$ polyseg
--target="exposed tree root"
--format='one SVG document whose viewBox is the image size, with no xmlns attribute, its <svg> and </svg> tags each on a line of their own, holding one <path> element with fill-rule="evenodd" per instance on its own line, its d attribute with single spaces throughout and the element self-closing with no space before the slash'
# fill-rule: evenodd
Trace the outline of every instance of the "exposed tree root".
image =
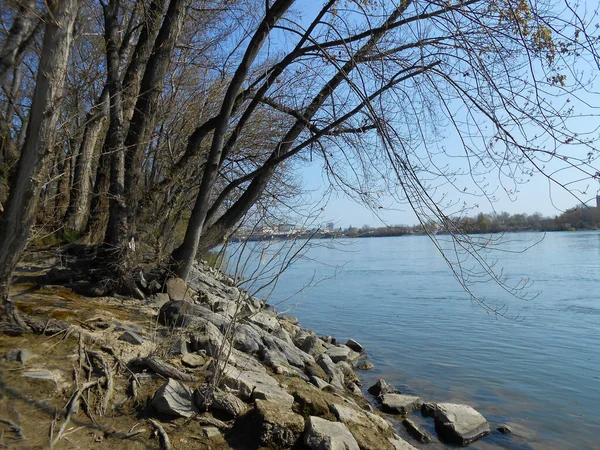
<svg viewBox="0 0 600 450">
<path fill-rule="evenodd" d="M 180 371 L 174 367 L 154 356 L 148 356 L 150 357 L 136 358 L 129 361 L 128 366 L 131 368 L 135 367 L 142 368 L 147 368 L 164 377 L 185 381 L 198 381 L 198 378 Z"/>
<path fill-rule="evenodd" d="M 171 444 L 168 436 L 161 424 L 156 421 L 152 419 L 149 419 L 149 421 L 152 425 L 157 431 L 159 435 L 161 442 L 161 448 L 164 450 L 172 450 Z"/>
</svg>

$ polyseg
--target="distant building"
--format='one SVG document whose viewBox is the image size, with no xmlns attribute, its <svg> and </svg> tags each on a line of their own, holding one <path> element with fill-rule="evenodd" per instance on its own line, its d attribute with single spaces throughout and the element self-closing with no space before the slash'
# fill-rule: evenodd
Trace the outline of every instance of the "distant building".
<svg viewBox="0 0 600 450">
<path fill-rule="evenodd" d="M 596 195 L 596 207 L 599 208 L 600 208 L 600 195 Z"/>
<path fill-rule="evenodd" d="M 334 230 L 334 223 L 332 222 L 330 222 L 325 225 L 325 230 L 331 232 L 335 231 Z"/>
<path fill-rule="evenodd" d="M 293 231 L 295 227 L 294 225 L 286 223 L 284 223 L 278 225 L 278 232 L 283 233 L 288 233 Z"/>
</svg>

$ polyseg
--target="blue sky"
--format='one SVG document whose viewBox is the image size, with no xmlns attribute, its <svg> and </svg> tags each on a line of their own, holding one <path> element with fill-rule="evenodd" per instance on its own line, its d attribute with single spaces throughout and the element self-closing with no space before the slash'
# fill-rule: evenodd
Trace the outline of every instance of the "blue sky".
<svg viewBox="0 0 600 450">
<path fill-rule="evenodd" d="M 515 213 L 533 213 L 538 212 L 546 216 L 554 216 L 579 203 L 575 197 L 540 174 L 536 174 L 527 183 L 519 185 L 518 192 L 515 196 L 509 196 L 500 189 L 495 190 L 497 200 L 492 204 L 481 198 L 470 198 L 470 216 L 481 212 L 488 213 L 493 211 Z M 362 205 L 346 197 L 342 192 L 329 193 L 322 212 L 322 221 L 334 221 L 337 226 L 346 227 L 350 225 L 356 226 L 369 225 L 374 226 L 417 223 L 416 217 L 408 205 L 398 203 L 388 196 L 381 199 L 382 208 L 378 210 L 379 217 Z M 315 201 L 323 201 L 329 186 L 321 162 L 315 161 L 300 167 L 299 178 L 309 197 Z M 600 187 L 597 181 L 587 179 L 570 186 L 576 191 L 585 192 L 578 197 L 589 204 L 595 204 L 595 196 Z M 579 111 L 595 116 L 578 119 L 577 126 L 583 129 L 597 129 L 599 121 L 593 108 L 583 108 Z M 301 1 L 299 9 L 305 18 L 310 18 L 323 3 L 320 1 Z M 444 146 L 460 146 L 460 140 L 449 131 L 443 142 Z M 593 105 L 600 105 L 600 98 L 589 93 L 586 98 Z M 447 193 L 450 199 L 458 200 L 462 197 L 458 192 L 449 190 Z M 583 64 L 580 69 L 586 70 L 592 77 L 596 76 L 590 65 Z M 561 173 L 562 181 L 573 179 L 577 174 Z M 474 186 L 468 179 L 464 181 L 465 189 L 473 190 Z M 585 154 L 587 149 L 572 148 L 570 152 Z M 491 174 L 489 181 L 493 186 L 494 180 Z M 527 131 L 535 133 L 536 129 Z M 548 167 L 553 168 L 553 162 Z"/>
</svg>

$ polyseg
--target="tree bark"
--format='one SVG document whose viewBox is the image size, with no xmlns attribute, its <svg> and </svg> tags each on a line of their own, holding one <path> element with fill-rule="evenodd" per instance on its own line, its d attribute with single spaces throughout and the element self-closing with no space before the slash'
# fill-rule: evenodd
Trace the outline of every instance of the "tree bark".
<svg viewBox="0 0 600 450">
<path fill-rule="evenodd" d="M 90 206 L 90 197 L 92 185 L 92 164 L 94 160 L 95 149 L 101 132 L 107 118 L 109 107 L 109 94 L 108 87 L 106 84 L 97 102 L 86 115 L 85 128 L 75 166 L 73 182 L 72 184 L 68 209 L 65 217 L 65 221 L 68 229 L 78 232 L 83 232 L 85 228 Z"/>
<path fill-rule="evenodd" d="M 143 25 L 130 62 L 123 77 L 122 88 L 123 122 L 123 133 L 126 132 L 127 125 L 132 116 L 137 97 L 140 91 L 140 86 L 145 67 L 152 51 L 154 41 L 159 31 L 165 0 L 153 0 L 149 6 L 147 15 L 143 19 Z M 93 187 L 93 191 L 89 211 L 89 218 L 86 229 L 92 243 L 96 243 L 104 239 L 107 223 L 108 202 L 107 198 L 110 166 L 110 158 L 107 154 L 107 143 L 105 139 L 100 157 Z M 108 86 L 107 89 L 107 100 L 104 106 L 107 116 L 109 107 L 108 98 Z M 85 221 L 85 210 L 81 222 Z"/>
<path fill-rule="evenodd" d="M 0 86 L 4 86 L 4 78 L 13 68 L 18 54 L 21 47 L 26 41 L 28 35 L 32 29 L 33 19 L 35 15 L 35 0 L 21 0 L 19 8 L 0 53 Z"/>
<path fill-rule="evenodd" d="M 129 126 L 125 143 L 126 152 L 125 157 L 126 172 L 125 181 L 125 195 L 127 220 L 130 236 L 135 235 L 135 222 L 139 200 L 139 193 L 143 185 L 142 169 L 143 151 L 147 146 L 154 124 L 159 99 L 163 89 L 164 81 L 174 49 L 186 16 L 188 0 L 171 0 L 167 11 L 154 45 L 152 53 L 145 69 L 140 89 L 140 94 L 135 105 L 132 119 Z"/>
<path fill-rule="evenodd" d="M 236 71 L 225 95 L 218 118 L 217 126 L 214 131 L 212 143 L 199 191 L 186 231 L 183 243 L 174 251 L 172 256 L 177 274 L 185 280 L 189 273 L 196 255 L 206 216 L 210 206 L 209 202 L 211 197 L 221 162 L 224 141 L 232 111 L 237 97 L 256 57 L 274 25 L 293 4 L 295 0 L 278 0 L 265 12 L 265 17 L 250 41 L 243 58 Z"/>
<path fill-rule="evenodd" d="M 110 123 L 106 141 L 106 148 L 110 154 L 109 213 L 109 217 L 104 242 L 116 248 L 123 248 L 127 233 L 127 224 L 125 212 L 124 191 L 125 163 L 123 125 L 122 90 L 120 72 L 119 43 L 119 28 L 118 15 L 120 7 L 120 0 L 111 0 L 104 8 L 105 24 L 105 36 L 107 56 L 108 85 L 110 96 Z"/>
<path fill-rule="evenodd" d="M 30 232 L 41 189 L 48 171 L 48 162 L 52 158 L 59 114 L 58 103 L 62 93 L 73 36 L 74 23 L 77 15 L 77 0 L 58 0 L 49 6 L 51 12 L 48 16 L 36 81 L 29 117 L 26 136 L 6 207 L 0 226 L 0 297 L 2 312 L 7 320 L 18 320 L 16 310 L 9 298 L 9 290 L 12 274 L 26 245 Z"/>
</svg>

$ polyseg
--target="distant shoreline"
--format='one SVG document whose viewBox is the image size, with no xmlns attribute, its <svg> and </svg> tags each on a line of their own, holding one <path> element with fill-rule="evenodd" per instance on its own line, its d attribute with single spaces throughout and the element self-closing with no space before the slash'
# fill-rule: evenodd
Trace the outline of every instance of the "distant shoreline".
<svg viewBox="0 0 600 450">
<path fill-rule="evenodd" d="M 257 235 L 245 237 L 232 237 L 227 241 L 233 243 L 245 242 L 278 241 L 300 239 L 345 239 L 368 238 L 391 237 L 414 236 L 426 236 L 427 232 L 418 232 L 388 233 L 375 231 L 370 233 L 364 233 L 356 235 L 349 235 L 342 233 L 311 233 L 287 234 L 271 234 Z M 513 234 L 534 232 L 538 233 L 571 232 L 596 231 L 600 230 L 600 228 L 574 228 L 572 229 L 528 229 L 489 231 L 472 231 L 463 234 L 472 235 Z M 432 234 L 450 236 L 452 233 L 445 231 L 439 231 Z"/>
</svg>

